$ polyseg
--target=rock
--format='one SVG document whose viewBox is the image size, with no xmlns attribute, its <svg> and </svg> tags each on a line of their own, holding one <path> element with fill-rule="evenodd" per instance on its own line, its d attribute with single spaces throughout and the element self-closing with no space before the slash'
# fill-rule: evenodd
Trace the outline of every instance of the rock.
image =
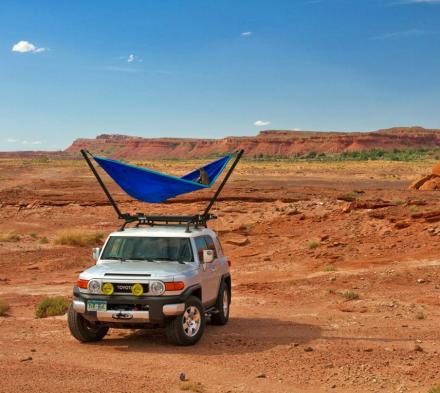
<svg viewBox="0 0 440 393">
<path fill-rule="evenodd" d="M 422 284 L 426 282 L 427 281 L 422 278 L 421 278 L 417 280 L 417 283 Z"/>
<path fill-rule="evenodd" d="M 262 374 L 257 375 L 256 378 L 266 378 L 266 374 L 262 373 Z"/>
<path fill-rule="evenodd" d="M 182 371 L 179 375 L 179 376 L 180 381 L 184 381 L 188 380 L 186 378 L 186 374 L 183 372 Z"/>
<path fill-rule="evenodd" d="M 432 174 L 438 176 L 440 176 L 440 160 L 437 164 L 436 163 L 432 169 Z"/>
<path fill-rule="evenodd" d="M 440 190 L 440 177 L 436 176 L 428 180 L 423 184 L 419 187 L 419 190 Z"/>
<path fill-rule="evenodd" d="M 424 352 L 423 348 L 419 345 L 417 343 L 414 348 L 414 351 L 419 352 Z"/>
<path fill-rule="evenodd" d="M 233 245 L 240 246 L 244 246 L 248 244 L 249 244 L 249 239 L 245 236 L 236 234 L 232 234 L 226 241 L 226 243 Z"/>
<path fill-rule="evenodd" d="M 304 352 L 311 352 L 315 350 L 312 348 L 312 347 L 308 346 L 304 348 Z"/>
<path fill-rule="evenodd" d="M 397 229 L 403 229 L 409 227 L 411 224 L 410 223 L 405 221 L 400 221 L 402 222 L 396 222 L 394 226 Z"/>
<path fill-rule="evenodd" d="M 24 358 L 20 359 L 20 362 L 31 361 L 32 359 L 33 358 L 29 356 L 29 357 Z"/>
<path fill-rule="evenodd" d="M 410 185 L 409 188 L 409 189 L 413 189 L 417 190 L 427 182 L 433 178 L 434 177 L 436 177 L 433 175 L 427 175 L 418 180 L 417 180 Z"/>
</svg>

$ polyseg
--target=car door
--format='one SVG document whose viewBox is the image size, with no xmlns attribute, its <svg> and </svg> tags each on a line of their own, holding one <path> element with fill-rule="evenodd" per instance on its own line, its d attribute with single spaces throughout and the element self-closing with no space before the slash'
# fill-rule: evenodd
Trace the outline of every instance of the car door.
<svg viewBox="0 0 440 393">
<path fill-rule="evenodd" d="M 202 304 L 212 304 L 217 297 L 218 287 L 218 277 L 216 273 L 218 269 L 214 266 L 216 257 L 213 262 L 207 264 L 203 263 L 203 250 L 209 249 L 209 248 L 204 235 L 194 238 L 198 257 L 200 265 L 200 278 L 202 289 Z"/>
</svg>

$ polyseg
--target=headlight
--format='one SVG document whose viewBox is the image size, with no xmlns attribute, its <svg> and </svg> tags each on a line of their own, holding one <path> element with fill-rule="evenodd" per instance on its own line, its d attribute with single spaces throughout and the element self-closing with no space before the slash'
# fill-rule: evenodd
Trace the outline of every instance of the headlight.
<svg viewBox="0 0 440 393">
<path fill-rule="evenodd" d="M 165 285 L 160 281 L 151 281 L 149 285 L 149 290 L 152 295 L 156 295 L 157 296 L 163 294 L 165 290 Z"/>
<path fill-rule="evenodd" d="M 101 291 L 101 284 L 99 281 L 95 280 L 90 280 L 88 284 L 88 288 L 89 292 L 96 294 L 100 293 Z"/>
</svg>

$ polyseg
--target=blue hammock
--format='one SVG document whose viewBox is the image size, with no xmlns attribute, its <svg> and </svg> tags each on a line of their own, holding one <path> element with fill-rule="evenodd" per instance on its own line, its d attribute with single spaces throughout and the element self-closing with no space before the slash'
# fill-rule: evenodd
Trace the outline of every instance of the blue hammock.
<svg viewBox="0 0 440 393">
<path fill-rule="evenodd" d="M 153 203 L 159 203 L 179 195 L 211 187 L 222 172 L 231 158 L 231 155 L 228 155 L 191 172 L 180 178 L 151 170 L 126 164 L 115 160 L 94 156 L 95 160 L 120 187 L 128 194 L 134 198 L 141 201 Z M 200 182 L 201 177 L 204 181 Z"/>
</svg>

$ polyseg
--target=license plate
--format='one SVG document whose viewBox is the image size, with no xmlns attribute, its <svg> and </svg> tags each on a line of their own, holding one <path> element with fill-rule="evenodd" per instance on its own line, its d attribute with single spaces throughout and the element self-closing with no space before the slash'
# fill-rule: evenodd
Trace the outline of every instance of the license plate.
<svg viewBox="0 0 440 393">
<path fill-rule="evenodd" d="M 98 300 L 92 300 L 87 302 L 87 311 L 106 311 L 107 309 L 107 303 L 106 301 Z"/>
</svg>

